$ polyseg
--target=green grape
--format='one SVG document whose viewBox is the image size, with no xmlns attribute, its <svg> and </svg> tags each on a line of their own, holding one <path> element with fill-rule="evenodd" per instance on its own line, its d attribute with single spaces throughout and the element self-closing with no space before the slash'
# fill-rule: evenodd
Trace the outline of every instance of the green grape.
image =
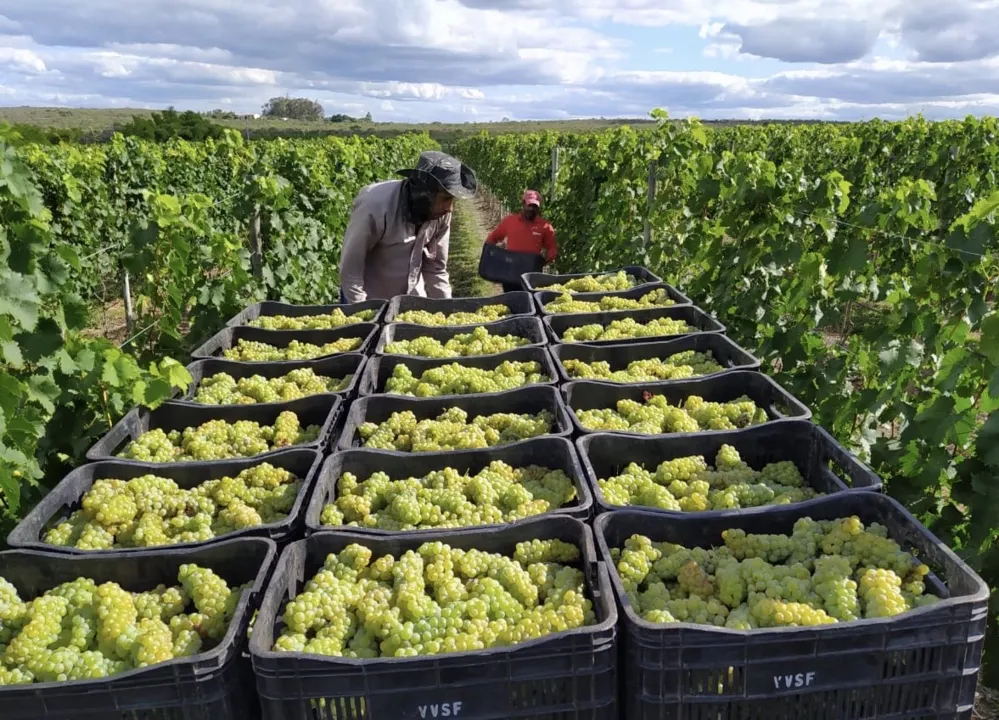
<svg viewBox="0 0 999 720">
<path fill-rule="evenodd" d="M 308 315 L 295 317 L 279 315 L 271 316 L 262 316 L 247 323 L 250 326 L 270 330 L 332 329 L 369 321 L 376 316 L 376 310 L 363 310 L 347 316 L 340 308 L 335 308 L 331 313 L 318 315 Z"/>
<path fill-rule="evenodd" d="M 597 622 L 582 571 L 552 559 L 563 556 L 568 563 L 578 557 L 578 549 L 552 540 L 521 544 L 513 558 L 497 553 L 454 549 L 441 542 L 427 542 L 398 556 L 373 557 L 370 550 L 359 545 L 348 546 L 339 555 L 331 554 L 322 567 L 297 596 L 288 603 L 283 616 L 284 628 L 272 646 L 275 652 L 304 652 L 334 657 L 361 658 L 428 656 L 508 646 Z"/>
<path fill-rule="evenodd" d="M 662 287 L 644 295 L 637 299 L 628 298 L 610 295 L 602 297 L 597 301 L 586 301 L 575 299 L 571 294 L 563 293 L 543 307 L 550 314 L 572 314 L 641 309 L 672 306 L 677 304 Z"/>
<path fill-rule="evenodd" d="M 167 432 L 160 428 L 151 429 L 129 444 L 118 456 L 146 462 L 159 462 L 164 463 L 213 460 L 243 457 L 251 457 L 276 449 L 315 441 L 321 429 L 318 425 L 302 428 L 296 413 L 285 411 L 279 414 L 273 426 L 261 425 L 254 421 L 237 421 L 229 424 L 223 420 L 211 420 L 198 427 L 188 427 L 181 431 Z"/>
<path fill-rule="evenodd" d="M 391 355 L 404 355 L 434 358 L 448 358 L 487 355 L 508 351 L 530 344 L 529 339 L 512 335 L 494 335 L 485 327 L 479 326 L 469 333 L 457 334 L 443 343 L 436 339 L 428 336 L 388 343 L 385 348 L 385 353 Z"/>
<path fill-rule="evenodd" d="M 739 429 L 765 422 L 769 419 L 767 413 L 746 396 L 727 402 L 706 402 L 698 396 L 689 396 L 681 406 L 670 405 L 666 397 L 645 392 L 641 403 L 631 399 L 618 400 L 615 409 L 603 408 L 575 411 L 580 423 L 589 430 L 609 432 L 620 431 L 648 434 L 658 434 Z"/>
<path fill-rule="evenodd" d="M 598 479 L 598 485 L 607 502 L 614 505 L 640 505 L 672 511 L 693 512 L 751 507 L 798 502 L 823 495 L 806 485 L 796 466 L 789 462 L 772 463 L 757 471 L 744 464 L 733 446 L 723 445 L 717 454 L 714 467 L 709 466 L 704 456 L 690 456 L 671 459 L 651 470 L 635 463 L 627 464 L 618 475 Z M 652 420 L 639 427 L 651 429 Z M 646 408 L 638 406 L 635 413 L 646 412 Z"/>
<path fill-rule="evenodd" d="M 338 483 L 336 500 L 324 507 L 321 517 L 322 525 L 357 527 L 395 531 L 463 527 L 512 522 L 560 508 L 576 498 L 576 488 L 565 472 L 534 465 L 516 469 L 500 461 L 494 461 L 475 474 L 448 468 L 434 471 L 424 476 L 393 480 L 383 472 L 377 472 L 362 481 L 351 473 L 344 473 Z"/>
<path fill-rule="evenodd" d="M 711 353 L 701 353 L 693 351 L 684 351 L 665 358 L 654 358 L 632 361 L 624 370 L 613 370 L 607 361 L 598 361 L 591 363 L 576 359 L 567 359 L 563 361 L 567 374 L 574 379 L 604 380 L 621 383 L 630 383 L 680 379 L 702 376 L 724 371 L 724 367 L 717 363 Z"/>
<path fill-rule="evenodd" d="M 612 273 L 593 275 L 588 275 L 572 279 L 560 284 L 545 285 L 543 289 L 547 291 L 569 293 L 608 292 L 626 290 L 640 284 L 639 278 L 622 271 Z"/>
<path fill-rule="evenodd" d="M 435 417 L 419 420 L 412 411 L 395 412 L 386 420 L 379 424 L 365 423 L 359 427 L 358 433 L 364 447 L 409 452 L 432 452 L 493 447 L 543 435 L 550 433 L 555 425 L 551 412 L 543 411 L 535 415 L 527 414 L 500 413 L 476 416 L 470 422 L 466 411 L 453 406 Z"/>
<path fill-rule="evenodd" d="M 668 318 L 657 318 L 644 323 L 639 322 L 632 318 L 625 318 L 612 321 L 606 325 L 595 323 L 567 328 L 562 334 L 563 341 L 567 343 L 622 340 L 632 338 L 647 338 L 688 334 L 697 330 L 683 320 Z"/>
<path fill-rule="evenodd" d="M 280 347 L 261 342 L 239 339 L 236 346 L 222 351 L 225 359 L 247 362 L 271 362 L 314 359 L 325 356 L 354 351 L 361 346 L 364 338 L 352 337 L 337 339 L 321 346 L 296 340 L 290 341 L 286 347 Z"/>
<path fill-rule="evenodd" d="M 194 403 L 213 405 L 227 405 L 284 402 L 318 394 L 339 392 L 346 389 L 353 380 L 353 374 L 341 379 L 317 375 L 311 368 L 299 368 L 283 376 L 269 379 L 259 374 L 237 380 L 227 373 L 219 373 L 203 379 L 199 385 L 193 399 Z"/>
<path fill-rule="evenodd" d="M 174 480 L 150 474 L 128 480 L 98 479 L 82 499 L 81 507 L 44 534 L 44 541 L 52 545 L 92 550 L 147 547 L 206 541 L 247 528 L 278 522 L 286 518 L 291 511 L 303 487 L 303 481 L 288 470 L 264 462 L 242 471 L 233 477 L 227 476 L 207 481 L 190 488 L 181 488 Z M 143 594 L 143 602 L 148 611 L 140 610 L 142 617 L 160 617 L 167 622 L 175 613 L 168 610 L 183 605 L 182 598 Z M 86 532 L 94 528 L 105 534 L 108 541 L 96 547 Z M 165 605 L 161 612 L 153 610 L 160 607 L 159 602 Z"/>
<path fill-rule="evenodd" d="M 390 378 L 385 382 L 385 393 L 419 397 L 431 397 L 443 395 L 462 395 L 498 392 L 528 385 L 546 382 L 550 379 L 542 373 L 542 365 L 534 361 L 520 362 L 504 361 L 493 369 L 486 369 L 464 366 L 459 363 L 452 363 L 427 370 L 417 379 L 405 364 L 396 365 Z"/>
<path fill-rule="evenodd" d="M 689 548 L 666 542 L 660 544 L 638 534 L 627 539 L 622 547 L 611 549 L 611 558 L 633 609 L 651 623 L 689 622 L 739 630 L 786 627 L 809 627 L 870 618 L 891 617 L 938 602 L 938 597 L 926 593 L 922 580 L 930 570 L 888 537 L 885 527 L 873 523 L 865 528 L 857 516 L 817 522 L 807 517 L 798 519 L 791 534 L 748 534 L 738 527 L 722 531 L 723 545 Z"/>
<path fill-rule="evenodd" d="M 432 313 L 425 310 L 409 310 L 401 313 L 392 321 L 398 323 L 406 323 L 431 326 L 475 325 L 493 322 L 509 315 L 511 310 L 506 306 L 501 304 L 492 304 L 484 306 L 473 312 L 458 312 L 447 314 L 440 312 Z"/>
<path fill-rule="evenodd" d="M 0 606 L 6 643 L 0 658 L 0 686 L 106 678 L 134 669 L 146 667 L 213 648 L 225 633 L 246 586 L 231 590 L 223 579 L 207 568 L 185 564 L 178 573 L 178 581 L 184 587 L 160 585 L 151 590 L 134 593 L 111 581 L 100 584 L 84 577 L 64 583 L 24 603 L 12 584 L 0 577 Z"/>
</svg>

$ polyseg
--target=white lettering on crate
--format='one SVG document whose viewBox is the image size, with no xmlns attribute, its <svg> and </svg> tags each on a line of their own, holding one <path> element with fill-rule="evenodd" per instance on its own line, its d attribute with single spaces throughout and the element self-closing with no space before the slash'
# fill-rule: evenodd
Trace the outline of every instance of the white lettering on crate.
<svg viewBox="0 0 999 720">
<path fill-rule="evenodd" d="M 461 711 L 463 702 L 459 701 L 448 703 L 443 703 L 417 706 L 420 714 L 421 718 L 438 718 L 457 717 Z"/>
<path fill-rule="evenodd" d="M 802 673 L 773 676 L 774 688 L 780 690 L 806 687 L 811 686 L 815 679 L 815 672 Z"/>
</svg>

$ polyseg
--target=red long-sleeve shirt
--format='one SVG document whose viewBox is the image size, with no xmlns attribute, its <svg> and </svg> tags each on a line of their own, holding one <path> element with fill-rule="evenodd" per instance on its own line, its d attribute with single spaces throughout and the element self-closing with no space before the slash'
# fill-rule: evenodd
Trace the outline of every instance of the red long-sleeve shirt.
<svg viewBox="0 0 999 720">
<path fill-rule="evenodd" d="M 509 251 L 536 254 L 540 254 L 544 248 L 546 261 L 550 262 L 554 260 L 557 254 L 557 249 L 554 230 L 551 224 L 540 216 L 531 221 L 526 220 L 521 214 L 515 213 L 505 217 L 486 239 L 486 244 L 495 244 L 506 238 L 506 247 Z"/>
</svg>

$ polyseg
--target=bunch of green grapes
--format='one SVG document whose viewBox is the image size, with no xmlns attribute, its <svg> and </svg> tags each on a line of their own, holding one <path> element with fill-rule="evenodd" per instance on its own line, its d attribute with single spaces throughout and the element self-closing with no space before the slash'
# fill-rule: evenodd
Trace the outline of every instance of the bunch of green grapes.
<svg viewBox="0 0 999 720">
<path fill-rule="evenodd" d="M 544 411 L 537 414 L 498 413 L 478 416 L 469 421 L 467 411 L 457 407 L 451 407 L 436 417 L 419 420 L 412 411 L 395 412 L 386 420 L 379 424 L 368 422 L 362 424 L 357 431 L 363 442 L 363 447 L 408 452 L 433 452 L 493 447 L 551 433 L 555 420 L 550 412 Z"/>
<path fill-rule="evenodd" d="M 81 507 L 46 533 L 43 541 L 52 545 L 87 550 L 148 547 L 205 541 L 240 530 L 278 522 L 286 518 L 294 505 L 303 482 L 291 472 L 266 462 L 242 471 L 234 477 L 227 476 L 207 481 L 189 489 L 181 488 L 174 480 L 150 474 L 128 480 L 110 478 L 97 480 L 81 500 Z"/>
<path fill-rule="evenodd" d="M 601 298 L 597 301 L 585 301 L 574 299 L 572 295 L 564 292 L 544 306 L 546 311 L 551 314 L 571 314 L 642 309 L 673 306 L 677 303 L 670 297 L 665 289 L 661 288 L 649 292 L 637 299 L 610 295 Z"/>
<path fill-rule="evenodd" d="M 330 355 L 354 351 L 361 346 L 364 338 L 342 338 L 321 346 L 296 340 L 292 340 L 286 347 L 279 347 L 261 342 L 239 339 L 236 347 L 223 350 L 224 359 L 248 362 L 271 362 L 301 360 L 307 360 Z"/>
<path fill-rule="evenodd" d="M 535 465 L 515 468 L 501 461 L 494 461 L 477 473 L 462 472 L 450 467 L 430 472 L 424 476 L 394 480 L 380 470 L 363 481 L 351 473 L 344 473 L 337 484 L 337 499 L 323 508 L 321 521 L 324 526 L 343 526 L 396 531 L 465 527 L 512 522 L 558 509 L 576 498 L 576 489 L 571 479 L 562 471 Z"/>
<path fill-rule="evenodd" d="M 282 402 L 324 393 L 331 393 L 345 390 L 352 382 L 353 374 L 341 379 L 317 375 L 311 368 L 298 368 L 281 377 L 268 379 L 260 375 L 255 375 L 237 380 L 227 373 L 218 373 L 202 380 L 193 399 L 196 403 L 214 405 L 228 405 Z"/>
<path fill-rule="evenodd" d="M 370 549 L 358 544 L 347 545 L 339 554 L 330 554 L 323 566 L 296 597 L 287 604 L 283 617 L 284 626 L 272 649 L 278 652 L 301 652 L 332 657 L 363 658 L 428 656 L 514 645 L 597 622 L 587 591 L 584 573 L 568 563 L 576 563 L 581 555 L 575 546 L 556 540 L 534 540 L 518 544 L 512 557 L 503 554 L 453 548 L 441 542 L 427 542 L 396 557 L 392 555 L 375 556 Z"/>
<path fill-rule="evenodd" d="M 581 342 L 606 341 L 625 339 L 657 337 L 687 334 L 696 330 L 683 320 L 664 317 L 654 319 L 645 323 L 638 322 L 633 318 L 625 318 L 611 321 L 607 326 L 597 323 L 567 328 L 563 333 L 563 342 Z"/>
<path fill-rule="evenodd" d="M 747 395 L 728 402 L 707 402 L 698 396 L 689 396 L 681 406 L 671 405 L 665 396 L 643 392 L 643 402 L 627 399 L 618 400 L 616 409 L 602 408 L 575 411 L 579 421 L 585 428 L 596 431 L 623 431 L 646 434 L 662 434 L 711 430 L 734 430 L 766 422 L 768 418 L 766 411 L 758 407 Z"/>
<path fill-rule="evenodd" d="M 484 306 L 473 312 L 458 312 L 447 314 L 440 312 L 432 313 L 425 310 L 413 310 L 402 312 L 392 322 L 407 323 L 430 326 L 476 325 L 496 321 L 510 314 L 510 310 L 507 306 L 500 304 L 492 304 Z"/>
<path fill-rule="evenodd" d="M 434 358 L 447 358 L 486 355 L 512 350 L 529 344 L 529 339 L 512 335 L 495 335 L 490 333 L 486 327 L 478 326 L 470 333 L 457 334 L 443 343 L 434 338 L 425 336 L 413 339 L 393 342 L 386 345 L 385 353 L 391 355 L 404 355 Z"/>
<path fill-rule="evenodd" d="M 789 504 L 814 498 L 823 495 L 807 485 L 795 464 L 790 461 L 771 463 L 756 471 L 743 462 L 735 447 L 723 444 L 715 459 L 715 466 L 709 466 L 703 456 L 694 455 L 665 461 L 652 471 L 632 461 L 618 475 L 597 481 L 607 503 L 620 506 L 639 505 L 674 511 L 693 512 Z"/>
<path fill-rule="evenodd" d="M 642 535 L 633 535 L 620 547 L 610 552 L 633 610 L 651 623 L 687 622 L 741 630 L 761 628 L 812 626 L 894 616 L 935 603 L 940 598 L 926 592 L 925 579 L 930 569 L 888 536 L 886 527 L 875 523 L 866 526 L 855 516 L 820 522 L 807 517 L 797 520 L 790 535 L 747 534 L 743 529 L 730 529 L 722 532 L 723 546 L 706 548 L 657 543 Z"/>
<path fill-rule="evenodd" d="M 29 600 L 23 600 L 14 585 L 0 577 L 0 606 L 4 620 L 0 630 L 0 686 L 101 679 L 179 658 L 190 657 L 214 648 L 225 635 L 247 585 L 234 588 L 212 570 L 188 563 L 179 567 L 177 586 L 160 585 L 144 592 L 131 592 L 112 582 L 99 583 L 84 577 L 60 585 Z"/>
<path fill-rule="evenodd" d="M 347 316 L 340 308 L 335 308 L 330 314 L 310 315 L 296 317 L 280 315 L 270 316 L 262 316 L 246 324 L 250 326 L 270 330 L 332 329 L 360 323 L 372 320 L 376 314 L 376 310 L 363 310 Z"/>
<path fill-rule="evenodd" d="M 191 427 L 167 432 L 160 428 L 151 429 L 130 443 L 118 456 L 140 461 L 169 463 L 174 462 L 216 460 L 241 457 L 251 457 L 273 450 L 294 445 L 313 442 L 318 438 L 321 426 L 302 427 L 296 414 L 285 410 L 277 418 L 273 426 L 262 425 L 254 421 L 238 421 L 229 424 L 223 420 L 211 420 L 198 427 Z"/>
<path fill-rule="evenodd" d="M 607 361 L 598 361 L 591 363 L 576 359 L 564 359 L 563 364 L 568 375 L 575 379 L 600 380 L 626 384 L 681 379 L 707 375 L 723 371 L 724 367 L 718 363 L 710 352 L 703 353 L 690 350 L 678 353 L 665 358 L 650 358 L 630 362 L 624 370 L 613 370 Z"/>
<path fill-rule="evenodd" d="M 427 370 L 417 379 L 406 365 L 400 364 L 393 369 L 392 377 L 386 381 L 385 393 L 424 397 L 493 393 L 548 381 L 549 377 L 543 373 L 541 364 L 535 361 L 519 362 L 505 361 L 492 370 L 464 366 L 456 362 Z"/>
<path fill-rule="evenodd" d="M 638 278 L 622 271 L 614 273 L 591 275 L 575 278 L 561 284 L 547 285 L 540 289 L 547 291 L 566 293 L 608 292 L 627 290 L 640 284 Z"/>
</svg>

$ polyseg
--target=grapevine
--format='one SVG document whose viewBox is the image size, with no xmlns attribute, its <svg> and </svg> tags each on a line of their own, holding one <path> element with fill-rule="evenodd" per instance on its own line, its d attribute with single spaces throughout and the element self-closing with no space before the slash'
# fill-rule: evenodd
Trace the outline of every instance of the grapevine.
<svg viewBox="0 0 999 720">
<path fill-rule="evenodd" d="M 552 414 L 546 410 L 536 414 L 499 413 L 476 416 L 469 421 L 468 413 L 460 408 L 452 406 L 435 417 L 419 420 L 413 411 L 394 412 L 387 420 L 380 423 L 365 422 L 357 430 L 365 448 L 412 452 L 431 452 L 492 447 L 543 435 L 552 432 L 554 421 Z"/>
<path fill-rule="evenodd" d="M 284 348 L 261 342 L 238 339 L 236 347 L 223 350 L 223 355 L 225 359 L 249 362 L 270 362 L 313 359 L 334 354 L 354 351 L 361 346 L 364 338 L 342 338 L 320 346 L 293 340 Z"/>
<path fill-rule="evenodd" d="M 288 401 L 318 394 L 338 392 L 349 387 L 353 379 L 353 374 L 340 379 L 316 375 L 312 368 L 298 368 L 281 377 L 268 379 L 260 375 L 254 375 L 237 380 L 227 373 L 218 373 L 202 380 L 193 398 L 194 402 L 201 404 L 218 405 L 269 403 Z"/>
<path fill-rule="evenodd" d="M 111 581 L 100 584 L 84 577 L 60 585 L 29 600 L 23 599 L 11 584 L 2 579 L 7 626 L 0 656 L 0 686 L 101 679 L 175 659 L 193 656 L 214 648 L 225 634 L 246 586 L 230 588 L 226 581 L 210 569 L 188 564 L 180 567 L 177 586 L 161 585 L 143 592 L 132 592 Z"/>
<path fill-rule="evenodd" d="M 578 299 L 567 293 L 560 294 L 556 299 L 544 304 L 545 311 L 551 314 L 572 314 L 600 312 L 642 309 L 673 306 L 677 303 L 670 297 L 665 289 L 659 288 L 643 295 L 639 299 L 634 299 L 611 295 L 604 296 L 597 301 L 587 301 Z"/>
<path fill-rule="evenodd" d="M 449 467 L 431 472 L 424 476 L 393 480 L 385 472 L 377 472 L 363 480 L 348 472 L 338 480 L 336 500 L 322 508 L 321 522 L 325 526 L 344 526 L 399 531 L 463 527 L 512 522 L 558 509 L 576 498 L 576 490 L 571 479 L 562 471 L 534 465 L 516 468 L 499 461 L 494 461 L 477 473 L 463 473 Z"/>
<path fill-rule="evenodd" d="M 598 480 L 598 485 L 607 503 L 621 506 L 638 505 L 673 511 L 693 512 L 788 504 L 815 498 L 822 494 L 807 486 L 798 468 L 790 461 L 771 463 L 756 471 L 743 461 L 736 449 L 729 445 L 723 445 L 717 454 L 714 466 L 709 466 L 705 458 L 697 455 L 670 459 L 652 470 L 633 462 L 628 463 L 620 474 Z"/>
<path fill-rule="evenodd" d="M 425 310 L 413 310 L 402 312 L 395 318 L 394 322 L 403 323 L 409 323 L 430 326 L 472 325 L 492 322 L 503 318 L 510 314 L 509 308 L 501 304 L 493 304 L 484 306 L 473 312 L 458 312 L 447 314 L 440 312 L 432 313 Z"/>
<path fill-rule="evenodd" d="M 568 375 L 575 379 L 604 380 L 619 383 L 633 383 L 680 379 L 702 376 L 724 371 L 724 367 L 718 363 L 710 352 L 683 351 L 664 358 L 652 358 L 632 361 L 623 369 L 613 370 L 607 361 L 598 361 L 591 363 L 576 359 L 566 359 L 562 361 Z"/>
<path fill-rule="evenodd" d="M 568 343 L 579 342 L 607 341 L 636 338 L 644 338 L 683 335 L 696 330 L 683 320 L 668 318 L 658 318 L 645 323 L 638 322 L 633 318 L 625 318 L 612 321 L 606 325 L 595 323 L 567 328 L 562 334 L 563 341 Z"/>
<path fill-rule="evenodd" d="M 590 430 L 599 431 L 623 431 L 646 434 L 661 434 L 710 430 L 734 430 L 765 422 L 769 419 L 766 411 L 756 405 L 750 398 L 743 396 L 728 402 L 706 402 L 700 396 L 691 395 L 680 405 L 671 405 L 665 396 L 645 392 L 643 396 L 643 402 L 627 399 L 618 400 L 614 409 L 604 408 L 575 410 L 581 425 Z"/>
<path fill-rule="evenodd" d="M 354 543 L 327 558 L 324 565 L 287 606 L 283 615 L 284 626 L 272 649 L 278 652 L 302 652 L 333 657 L 360 658 L 430 656 L 508 646 L 597 622 L 583 573 L 567 563 L 578 561 L 579 549 L 557 540 L 535 540 L 518 544 L 512 556 L 475 550 L 459 550 L 441 542 L 427 542 L 396 557 L 389 555 L 375 557 L 370 549 Z"/>
<path fill-rule="evenodd" d="M 161 428 L 151 429 L 129 443 L 119 456 L 139 461 L 168 463 L 175 462 L 216 460 L 241 457 L 250 457 L 281 448 L 316 441 L 321 430 L 320 426 L 301 427 L 298 416 L 289 410 L 280 413 L 272 426 L 244 420 L 228 423 L 223 420 L 211 420 L 197 427 L 188 427 L 182 430 L 165 431 Z"/>
<path fill-rule="evenodd" d="M 57 546 L 89 550 L 148 547 L 205 541 L 244 529 L 279 522 L 288 516 L 302 488 L 302 481 L 289 471 L 266 462 L 235 475 L 210 480 L 188 489 L 182 488 L 174 480 L 150 474 L 127 480 L 108 478 L 98 480 L 81 499 L 81 507 L 49 530 L 44 537 L 45 542 Z"/>
<path fill-rule="evenodd" d="M 498 392 L 528 385 L 546 382 L 550 379 L 542 371 L 542 365 L 535 361 L 520 362 L 504 361 L 492 370 L 465 366 L 458 363 L 452 363 L 424 371 L 419 377 L 415 377 L 410 369 L 403 364 L 396 365 L 390 378 L 385 382 L 385 393 L 420 397 L 431 397 L 443 395 L 462 395 Z"/>
<path fill-rule="evenodd" d="M 865 527 L 856 516 L 820 522 L 807 517 L 797 520 L 790 535 L 754 535 L 737 528 L 722 532 L 723 545 L 706 548 L 656 542 L 636 534 L 611 552 L 633 610 L 650 623 L 688 622 L 740 630 L 825 625 L 871 618 L 892 617 L 938 602 L 939 597 L 926 593 L 924 580 L 930 569 L 888 537 L 886 527 L 873 523 Z"/>
<path fill-rule="evenodd" d="M 276 315 L 272 316 L 262 316 L 246 323 L 250 326 L 270 330 L 281 330 L 332 329 L 360 323 L 370 321 L 376 316 L 376 310 L 363 310 L 347 316 L 341 309 L 337 308 L 330 313 L 317 315 L 293 316 Z"/>
<path fill-rule="evenodd" d="M 471 332 L 458 334 L 442 343 L 435 338 L 427 336 L 389 343 L 385 347 L 385 353 L 391 355 L 406 355 L 433 358 L 446 358 L 485 355 L 509 351 L 529 344 L 529 339 L 512 335 L 497 335 L 490 333 L 486 327 L 479 326 Z"/>
</svg>

